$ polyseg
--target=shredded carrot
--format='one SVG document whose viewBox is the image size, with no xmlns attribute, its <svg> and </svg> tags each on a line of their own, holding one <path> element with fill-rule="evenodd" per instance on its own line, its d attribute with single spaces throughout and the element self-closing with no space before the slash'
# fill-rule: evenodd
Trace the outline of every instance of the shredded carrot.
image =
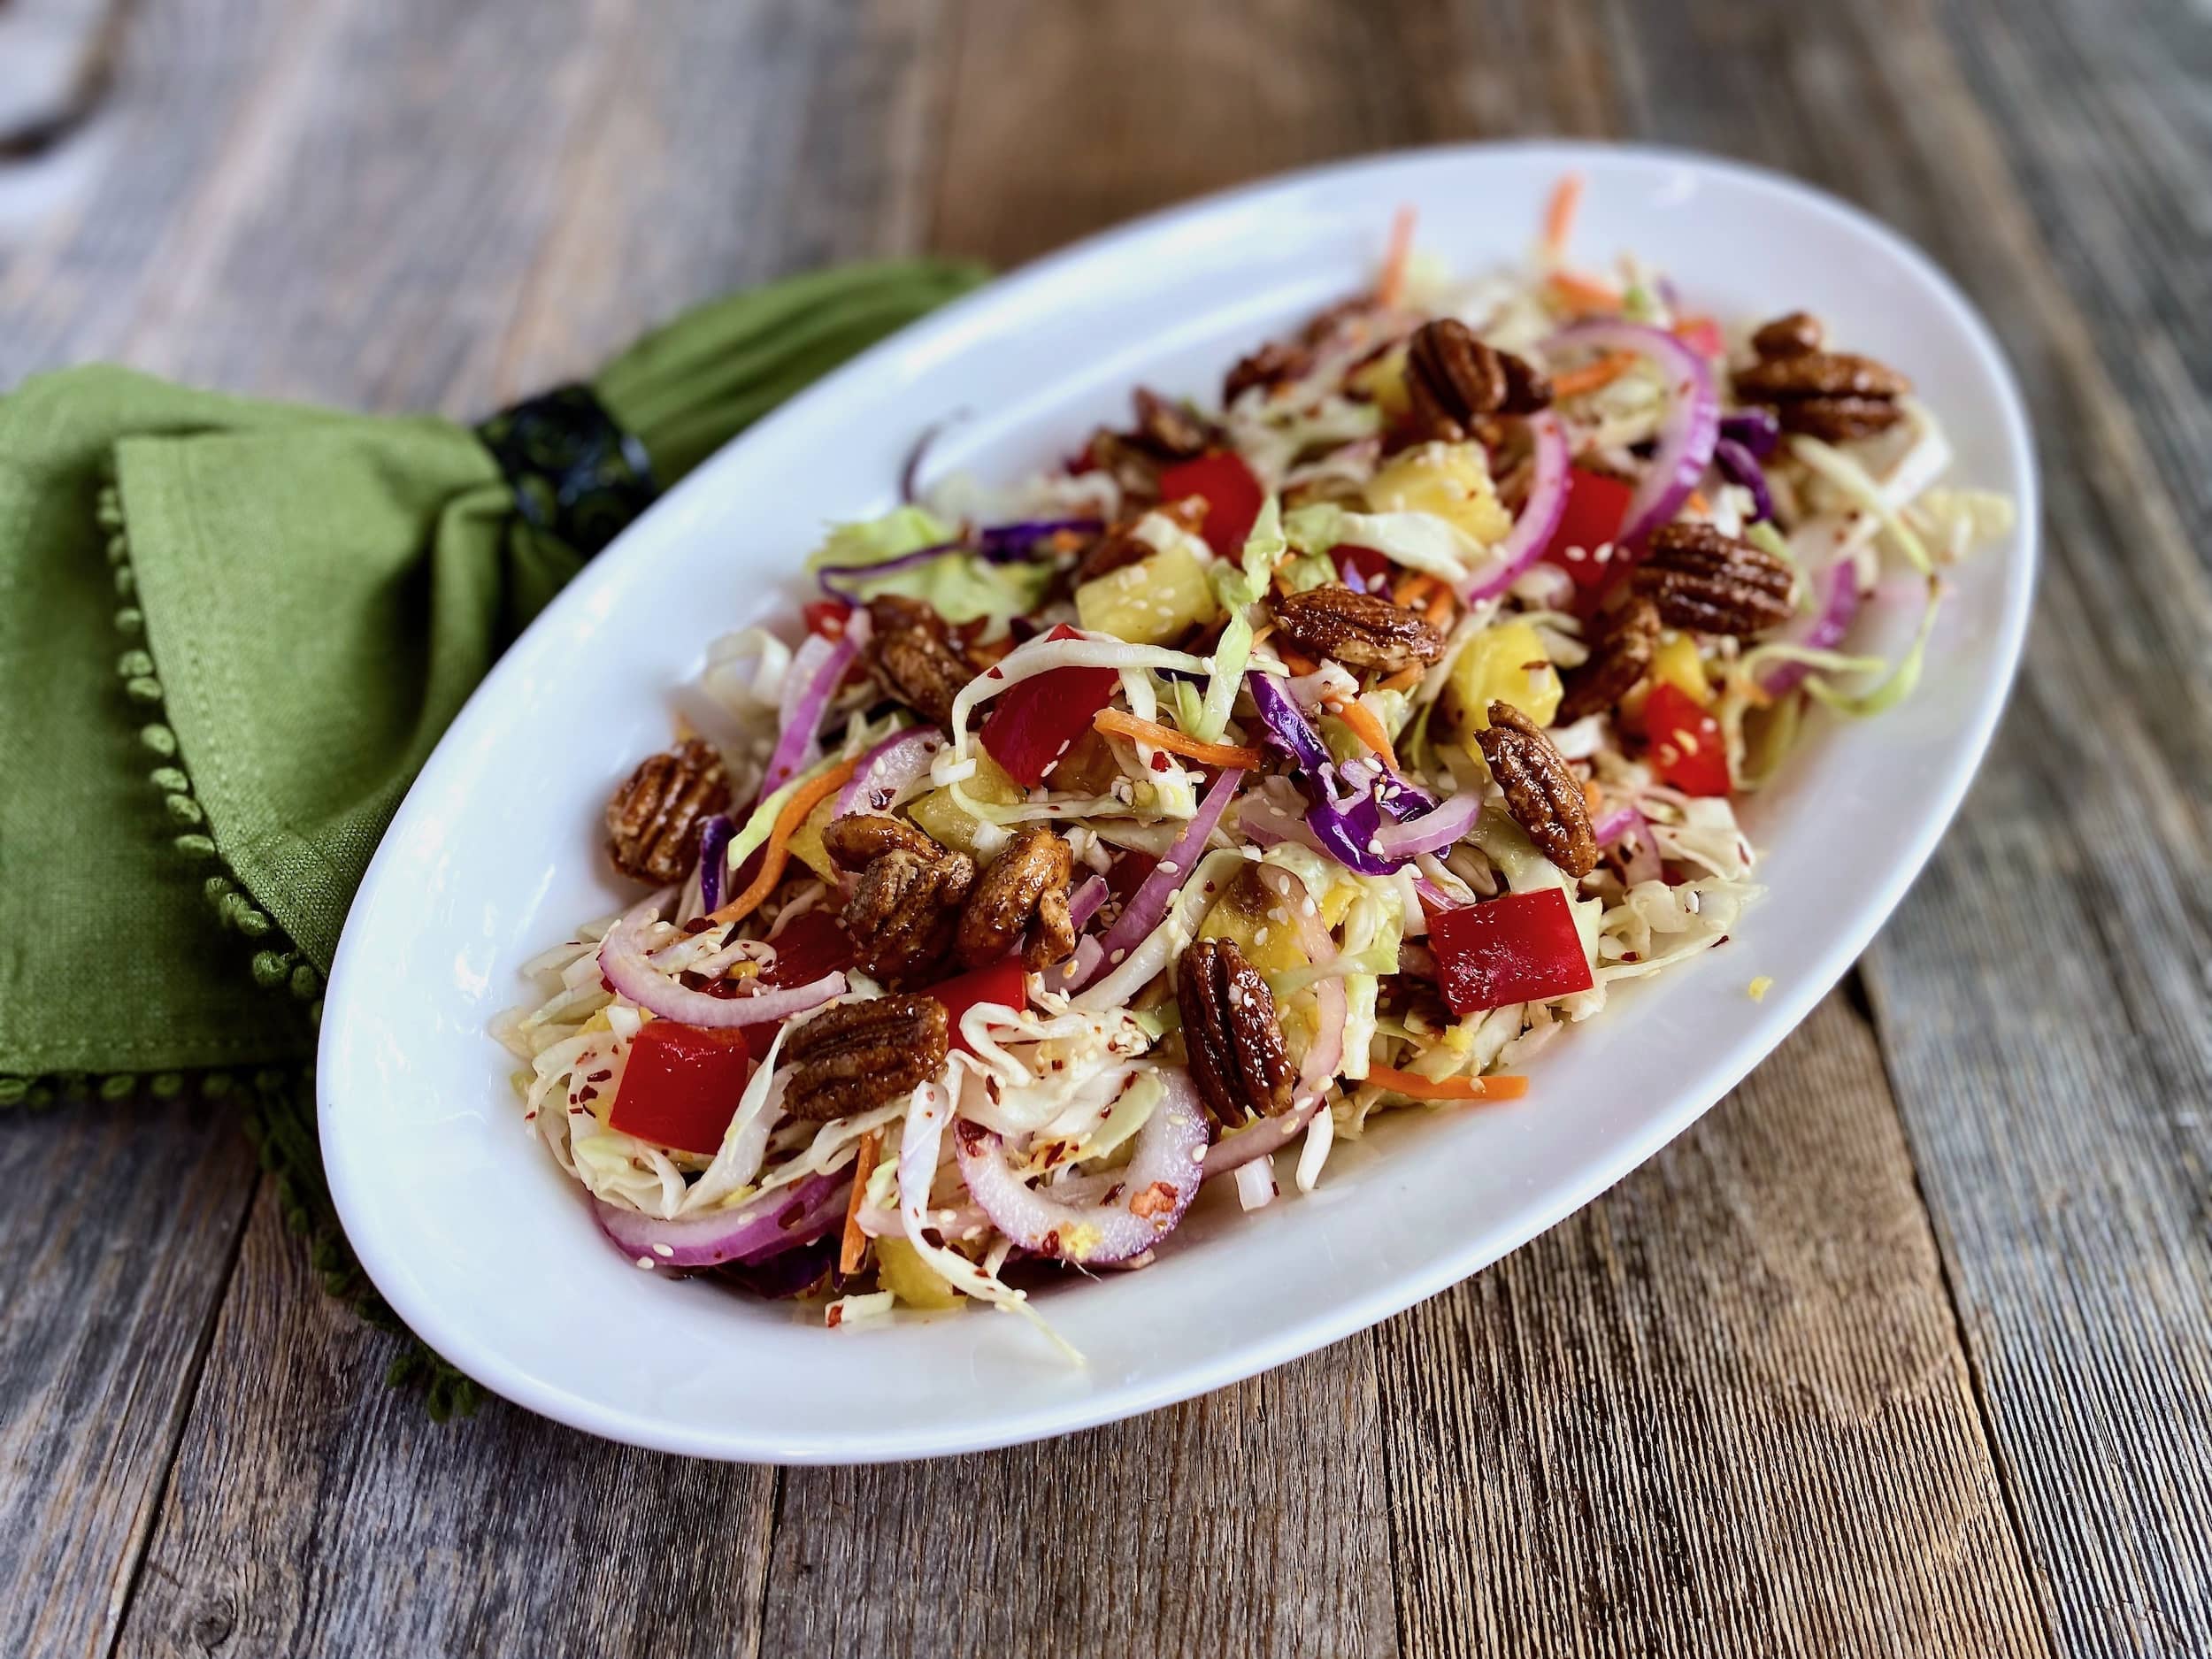
<svg viewBox="0 0 2212 1659">
<path fill-rule="evenodd" d="M 1260 749 L 1205 742 L 1168 727 L 1110 708 L 1101 711 L 1093 722 L 1097 730 L 1132 739 L 1213 766 L 1256 769 L 1264 760 Z"/>
<path fill-rule="evenodd" d="M 1425 617 L 1429 625 L 1440 632 L 1447 631 L 1455 608 L 1455 599 L 1448 585 L 1438 580 L 1428 598 Z"/>
<path fill-rule="evenodd" d="M 749 914 L 778 885 L 788 861 L 790 839 L 816 805 L 842 787 L 858 768 L 860 757 L 841 763 L 797 788 L 779 816 L 767 840 L 762 870 L 749 887 L 705 918 L 715 925 L 736 921 Z"/>
<path fill-rule="evenodd" d="M 871 1132 L 860 1141 L 854 1167 L 852 1189 L 843 1228 L 839 1263 L 840 1272 L 849 1274 L 857 1271 L 868 1241 L 859 1225 L 858 1217 L 868 1182 L 877 1164 L 882 1141 L 881 1130 Z"/>
<path fill-rule="evenodd" d="M 1411 572 L 1402 577 L 1393 589 L 1392 603 L 1402 609 L 1417 604 L 1436 580 L 1422 572 Z"/>
<path fill-rule="evenodd" d="M 1390 239 L 1377 286 L 1376 299 L 1384 307 L 1394 306 L 1400 297 L 1411 253 L 1416 220 L 1416 211 L 1409 204 L 1400 207 L 1394 214 Z"/>
<path fill-rule="evenodd" d="M 1621 311 L 1625 299 L 1619 290 L 1594 278 L 1567 270 L 1551 273 L 1548 281 L 1555 295 L 1572 310 L 1581 312 L 1613 313 Z"/>
<path fill-rule="evenodd" d="M 1582 787 L 1587 811 L 1594 818 L 1601 810 L 1601 795 L 1597 785 L 1594 780 L 1585 780 Z"/>
<path fill-rule="evenodd" d="M 1710 509 L 1709 503 L 1702 495 L 1701 491 L 1694 488 L 1686 499 L 1686 504 L 1691 511 L 1701 514 L 1709 514 Z"/>
<path fill-rule="evenodd" d="M 1371 1064 L 1366 1081 L 1417 1099 L 1501 1102 L 1524 1098 L 1528 1091 L 1528 1079 L 1522 1074 L 1472 1078 L 1458 1076 L 1437 1079 L 1379 1064 Z"/>
<path fill-rule="evenodd" d="M 1285 640 L 1275 641 L 1274 648 L 1280 659 L 1296 674 L 1302 676 L 1311 675 L 1318 671 L 1318 664 Z"/>
<path fill-rule="evenodd" d="M 1376 689 L 1386 691 L 1401 691 L 1409 689 L 1419 683 L 1424 674 L 1423 667 L 1416 664 L 1378 682 Z"/>
<path fill-rule="evenodd" d="M 1562 177 L 1550 196 L 1544 221 L 1544 246 L 1547 255 L 1555 261 L 1563 258 L 1568 243 L 1571 240 L 1584 188 L 1584 180 L 1580 173 L 1570 173 Z"/>
<path fill-rule="evenodd" d="M 1357 700 L 1333 699 L 1325 700 L 1323 706 L 1341 719 L 1362 741 L 1380 758 L 1394 774 L 1401 771 L 1391 740 L 1372 711 Z"/>
<path fill-rule="evenodd" d="M 1614 351 L 1586 365 L 1553 376 L 1553 389 L 1555 397 L 1570 397 L 1596 390 L 1609 384 L 1636 365 L 1639 359 L 1635 353 Z"/>
</svg>

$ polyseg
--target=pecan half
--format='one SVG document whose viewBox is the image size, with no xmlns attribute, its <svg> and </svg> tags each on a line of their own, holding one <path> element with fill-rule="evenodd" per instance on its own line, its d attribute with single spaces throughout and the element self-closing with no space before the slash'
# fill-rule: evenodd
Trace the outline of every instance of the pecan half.
<svg viewBox="0 0 2212 1659">
<path fill-rule="evenodd" d="M 959 921 L 956 940 L 959 956 L 967 967 L 979 968 L 1002 958 L 1034 920 L 1035 927 L 1022 957 L 1026 967 L 1038 970 L 1068 958 L 1074 950 L 1075 933 L 1068 902 L 1073 856 L 1067 841 L 1048 828 L 1034 827 L 1018 833 L 976 880 Z"/>
<path fill-rule="evenodd" d="M 1762 359 L 1734 374 L 1736 395 L 1745 402 L 1770 404 L 1784 428 L 1832 441 L 1845 441 L 1885 430 L 1902 418 L 1896 400 L 1912 390 L 1909 379 L 1863 355 L 1818 350 L 1819 326 L 1801 312 L 1763 326 L 1754 340 Z"/>
<path fill-rule="evenodd" d="M 1778 626 L 1792 617 L 1794 575 L 1787 563 L 1747 542 L 1725 535 L 1710 524 L 1681 521 L 1663 527 L 1655 535 L 1649 553 L 1631 574 L 1631 588 L 1655 603 L 1661 622 L 1671 627 L 1742 637 Z"/>
<path fill-rule="evenodd" d="M 1227 940 L 1200 940 L 1182 954 L 1178 978 L 1178 1000 L 1191 1074 L 1200 1094 L 1218 1123 L 1225 1128 L 1240 1125 L 1249 1115 L 1272 1116 L 1288 1110 L 1292 1102 L 1292 1079 L 1271 992 L 1256 969 Z"/>
<path fill-rule="evenodd" d="M 967 856 L 946 849 L 918 830 L 893 818 L 853 815 L 833 820 L 824 832 L 825 849 L 841 867 L 861 866 L 841 917 L 855 943 L 856 963 L 876 978 L 893 987 L 932 973 L 942 964 L 950 946 L 956 920 L 975 877 L 974 864 Z"/>
<path fill-rule="evenodd" d="M 640 880 L 661 886 L 683 879 L 693 866 L 706 819 L 729 806 L 730 794 L 722 762 L 711 744 L 693 737 L 670 751 L 655 755 L 641 762 L 610 800 L 605 815 L 610 856 L 619 872 Z"/>
<path fill-rule="evenodd" d="M 1808 312 L 1796 311 L 1775 319 L 1759 327 L 1751 337 L 1752 349 L 1761 358 L 1794 356 L 1820 350 L 1824 342 L 1824 329 L 1819 321 Z"/>
<path fill-rule="evenodd" d="M 1542 729 L 1513 705 L 1498 700 L 1488 706 L 1489 726 L 1475 737 L 1493 776 L 1503 792 L 1508 810 L 1550 861 L 1571 877 L 1579 878 L 1595 867 L 1598 854 L 1582 784 Z"/>
<path fill-rule="evenodd" d="M 948 1052 L 948 1015 L 944 1004 L 926 994 L 904 994 L 830 1007 L 798 1024 L 787 1040 L 781 1055 L 794 1068 L 786 1086 L 784 1109 L 802 1120 L 823 1122 L 869 1110 L 910 1091 L 938 1071 Z"/>
<path fill-rule="evenodd" d="M 1310 656 L 1331 657 L 1348 666 L 1393 672 L 1432 662 L 1443 652 L 1444 636 L 1417 615 L 1381 597 L 1339 586 L 1328 586 L 1273 598 L 1271 607 L 1282 633 Z"/>
<path fill-rule="evenodd" d="M 1553 393 L 1549 380 L 1525 360 L 1486 345 L 1463 322 L 1447 318 L 1425 324 L 1413 334 L 1408 349 L 1406 381 L 1410 402 L 1422 426 L 1436 437 L 1455 441 L 1465 437 L 1471 426 L 1492 414 L 1532 414 L 1551 403 Z"/>
<path fill-rule="evenodd" d="M 1185 405 L 1171 402 L 1141 386 L 1133 395 L 1137 425 L 1131 439 L 1153 453 L 1167 460 L 1190 459 L 1205 452 L 1212 440 L 1212 429 Z"/>
<path fill-rule="evenodd" d="M 1223 381 L 1223 406 L 1233 405 L 1239 398 L 1257 386 L 1271 388 L 1302 376 L 1313 366 L 1314 354 L 1308 346 L 1279 341 L 1268 342 L 1236 362 Z"/>
<path fill-rule="evenodd" d="M 1649 599 L 1638 595 L 1606 616 L 1591 641 L 1590 657 L 1585 663 L 1564 676 L 1564 692 L 1555 718 L 1563 726 L 1611 709 L 1647 674 L 1655 656 L 1662 623 L 1659 610 Z"/>
<path fill-rule="evenodd" d="M 937 725 L 949 727 L 953 701 L 974 675 L 974 670 L 952 644 L 944 618 L 928 603 L 900 595 L 884 595 L 869 601 L 868 611 L 872 627 L 868 650 L 874 667 L 887 691 Z"/>
</svg>

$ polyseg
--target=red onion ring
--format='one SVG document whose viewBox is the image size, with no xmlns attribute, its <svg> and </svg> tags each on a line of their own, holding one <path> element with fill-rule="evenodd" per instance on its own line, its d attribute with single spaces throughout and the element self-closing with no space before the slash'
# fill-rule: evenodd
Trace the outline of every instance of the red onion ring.
<svg viewBox="0 0 2212 1659">
<path fill-rule="evenodd" d="M 671 1269 L 703 1268 L 735 1261 L 755 1261 L 811 1241 L 841 1218 L 849 1186 L 849 1171 L 814 1175 L 787 1187 L 763 1194 L 738 1207 L 672 1220 L 654 1217 L 594 1197 L 594 1217 L 603 1233 L 633 1261 Z"/>
<path fill-rule="evenodd" d="M 1616 808 L 1597 819 L 1592 826 L 1594 839 L 1601 849 L 1609 846 L 1632 832 L 1637 826 L 1645 820 L 1634 806 L 1624 805 Z"/>
<path fill-rule="evenodd" d="M 1206 1120 L 1187 1072 L 1180 1068 L 1164 1068 L 1157 1073 L 1165 1093 L 1134 1139 L 1131 1158 L 1106 1189 L 1111 1202 L 1072 1203 L 1048 1191 L 1033 1188 L 1005 1160 L 1000 1134 L 963 1118 L 954 1121 L 955 1153 L 970 1192 L 1002 1233 L 1025 1249 L 1076 1263 L 1103 1264 L 1126 1261 L 1150 1248 L 1174 1230 L 1199 1189 L 1207 1138 Z"/>
<path fill-rule="evenodd" d="M 1509 534 L 1495 549 L 1496 565 L 1489 574 L 1472 582 L 1463 596 L 1470 603 L 1490 599 L 1504 592 L 1517 576 L 1540 556 L 1550 541 L 1563 514 L 1568 494 L 1571 470 L 1570 451 L 1563 427 L 1555 415 L 1545 411 L 1531 417 L 1528 423 L 1534 446 L 1533 469 L 1527 498 Z"/>
<path fill-rule="evenodd" d="M 1075 889 L 1069 901 L 1069 910 L 1072 925 L 1079 933 L 1102 908 L 1110 890 L 1104 876 L 1093 874 Z"/>
<path fill-rule="evenodd" d="M 1064 971 L 1066 990 L 1079 991 L 1102 968 L 1111 965 L 1147 938 L 1159 926 L 1176 894 L 1203 856 L 1206 843 L 1246 772 L 1240 768 L 1225 768 L 1217 776 L 1184 832 L 1144 880 L 1115 923 L 1091 954 L 1087 940 Z"/>
<path fill-rule="evenodd" d="M 760 786 L 759 794 L 764 799 L 803 768 L 817 755 L 816 737 L 826 704 L 853 663 L 869 629 L 864 611 L 856 611 L 848 617 L 842 637 L 833 642 L 811 633 L 800 647 L 786 672 L 780 713 L 780 738 Z"/>
<path fill-rule="evenodd" d="M 1656 529 L 1671 521 L 1711 463 L 1719 431 L 1719 401 L 1708 362 L 1689 346 L 1664 330 L 1622 320 L 1599 319 L 1572 324 L 1546 341 L 1547 350 L 1582 346 L 1632 352 L 1654 360 L 1667 378 L 1670 410 L 1657 434 L 1655 450 L 1628 505 L 1617 544 L 1637 548 Z"/>
<path fill-rule="evenodd" d="M 848 983 L 842 972 L 833 972 L 805 986 L 766 991 L 748 996 L 725 998 L 687 987 L 653 966 L 638 937 L 658 907 L 650 902 L 628 913 L 605 936 L 597 959 L 603 977 L 615 991 L 660 1018 L 697 1027 L 726 1028 L 783 1020 L 810 1010 L 844 993 Z"/>
<path fill-rule="evenodd" d="M 1403 859 L 1423 853 L 1440 852 L 1461 841 L 1481 811 L 1482 796 L 1471 789 L 1448 797 L 1433 810 L 1403 823 L 1386 826 L 1375 837 L 1385 858 Z"/>
<path fill-rule="evenodd" d="M 1828 591 L 1821 608 L 1809 618 L 1796 618 L 1776 639 L 1815 649 L 1833 649 L 1842 642 L 1859 611 L 1861 601 L 1854 560 L 1847 557 L 1839 558 L 1828 568 Z M 1756 677 L 1763 690 L 1779 696 L 1797 688 L 1811 671 L 1808 664 L 1785 661 L 1763 668 Z"/>
<path fill-rule="evenodd" d="M 836 800 L 833 816 L 887 812 L 897 803 L 900 793 L 916 780 L 928 775 L 935 755 L 946 740 L 935 727 L 918 726 L 895 733 L 871 749 Z"/>
</svg>

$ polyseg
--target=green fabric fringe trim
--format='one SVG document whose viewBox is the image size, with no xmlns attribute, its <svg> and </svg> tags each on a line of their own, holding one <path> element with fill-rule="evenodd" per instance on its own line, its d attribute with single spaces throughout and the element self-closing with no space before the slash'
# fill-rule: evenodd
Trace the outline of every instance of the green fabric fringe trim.
<svg viewBox="0 0 2212 1659">
<path fill-rule="evenodd" d="M 403 1349 L 387 1372 L 389 1386 L 419 1388 L 434 1421 L 472 1413 L 483 1397 L 480 1387 L 419 1341 L 378 1294 L 344 1239 L 323 1174 L 314 1118 L 312 1064 L 234 1071 L 53 1074 L 41 1078 L 0 1075 L 0 1107 L 44 1108 L 64 1100 L 172 1099 L 195 1089 L 206 1101 L 243 1099 L 245 1127 L 274 1187 L 288 1229 L 306 1240 L 309 1258 L 326 1294 L 348 1304 L 366 1323 L 400 1337 Z M 202 888 L 219 924 L 252 946 L 247 970 L 265 990 L 286 989 L 302 1005 L 311 1028 L 319 1024 L 324 978 L 272 918 L 254 903 L 219 852 L 180 757 L 175 732 L 164 720 L 163 690 L 144 641 L 145 630 L 120 503 L 111 482 L 101 492 L 97 511 L 119 603 L 114 621 L 126 644 L 116 666 L 124 695 L 142 710 L 141 741 L 156 762 L 149 777 L 175 831 L 172 842 L 180 856 L 207 868 Z"/>
</svg>

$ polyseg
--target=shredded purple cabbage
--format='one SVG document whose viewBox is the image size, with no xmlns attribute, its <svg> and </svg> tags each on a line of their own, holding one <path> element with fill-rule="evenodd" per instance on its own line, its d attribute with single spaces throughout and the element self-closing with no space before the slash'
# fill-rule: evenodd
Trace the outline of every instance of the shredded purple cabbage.
<svg viewBox="0 0 2212 1659">
<path fill-rule="evenodd" d="M 1275 678 L 1256 670 L 1247 672 L 1246 681 L 1270 741 L 1296 763 L 1296 781 L 1309 801 L 1305 821 L 1325 849 L 1340 864 L 1362 874 L 1394 873 L 1405 861 L 1385 858 L 1373 851 L 1371 845 L 1381 831 L 1386 809 L 1399 818 L 1428 799 L 1422 792 L 1389 777 L 1378 778 L 1372 786 L 1336 798 L 1340 772 L 1312 725 Z"/>
<path fill-rule="evenodd" d="M 1102 528 L 1099 520 L 1087 518 L 1054 520 L 1034 520 L 984 527 L 973 536 L 937 543 L 877 563 L 825 566 L 817 572 L 818 585 L 826 595 L 849 604 L 860 604 L 856 585 L 955 553 L 974 554 L 994 563 L 1020 562 L 1038 557 L 1041 542 L 1063 530 L 1088 534 Z"/>
<path fill-rule="evenodd" d="M 703 910 L 710 912 L 719 908 L 726 849 L 735 833 L 735 823 L 726 812 L 710 817 L 703 827 L 699 850 L 699 870 Z"/>
<path fill-rule="evenodd" d="M 1754 520 L 1773 520 L 1775 514 L 1771 495 L 1760 462 L 1747 445 L 1726 435 L 1716 441 L 1715 460 L 1719 471 L 1732 482 L 1749 490 L 1755 501 Z"/>
<path fill-rule="evenodd" d="M 1022 521 L 986 527 L 976 533 L 976 550 L 993 561 L 1007 561 L 1033 557 L 1038 544 L 1058 533 L 1096 534 L 1104 527 L 1099 519 L 1089 518 Z"/>
<path fill-rule="evenodd" d="M 1720 422 L 1721 435 L 1725 440 L 1732 440 L 1753 457 L 1763 460 L 1770 457 L 1778 447 L 1780 430 L 1778 418 L 1771 409 L 1754 406 L 1723 417 Z"/>
</svg>

